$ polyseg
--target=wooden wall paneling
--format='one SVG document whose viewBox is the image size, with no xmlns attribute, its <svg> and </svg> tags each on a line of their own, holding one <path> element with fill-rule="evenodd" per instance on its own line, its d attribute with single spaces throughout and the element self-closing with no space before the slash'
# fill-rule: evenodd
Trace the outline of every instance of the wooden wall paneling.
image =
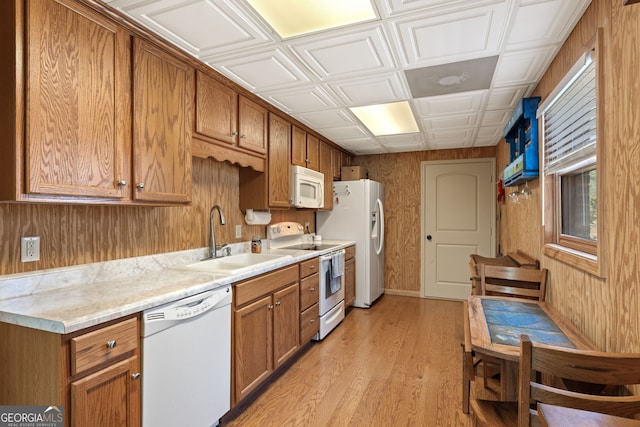
<svg viewBox="0 0 640 427">
<path fill-rule="evenodd" d="M 640 141 L 640 83 L 638 76 L 640 65 L 640 6 L 624 7 L 617 1 L 611 8 L 610 26 L 611 36 L 605 40 L 605 54 L 607 58 L 605 97 L 605 161 L 607 168 L 604 185 L 607 196 L 605 207 L 607 218 L 607 247 L 608 278 L 605 288 L 610 296 L 606 301 L 608 307 L 616 307 L 606 313 L 610 318 L 607 331 L 607 349 L 623 351 L 640 351 L 640 303 L 639 299 L 640 283 L 640 168 L 640 153 L 638 149 Z"/>
<path fill-rule="evenodd" d="M 355 164 L 364 167 L 369 173 L 369 178 L 381 182 L 385 185 L 385 288 L 399 294 L 418 296 L 420 291 L 420 197 L 420 165 L 421 161 L 495 157 L 495 147 L 484 147 L 468 149 L 442 150 L 362 156 L 356 157 Z"/>
<path fill-rule="evenodd" d="M 594 37 L 598 28 L 603 30 L 603 46 L 600 50 L 600 59 L 605 61 L 604 108 L 599 114 L 604 114 L 605 127 L 601 142 L 604 146 L 604 163 L 598 172 L 598 184 L 602 186 L 603 201 L 606 219 L 604 235 L 600 236 L 606 248 L 607 278 L 603 280 L 590 275 L 575 267 L 541 255 L 542 251 L 541 233 L 538 225 L 541 220 L 539 187 L 533 187 L 535 207 L 531 205 L 526 209 L 507 205 L 503 213 L 503 244 L 506 249 L 521 248 L 541 260 L 541 264 L 550 270 L 549 301 L 586 334 L 601 350 L 640 352 L 640 303 L 638 299 L 640 283 L 640 266 L 638 262 L 640 234 L 640 173 L 637 166 L 640 162 L 640 152 L 637 147 L 640 136 L 640 99 L 637 95 L 638 82 L 637 73 L 640 63 L 637 53 L 640 46 L 640 8 L 624 7 L 622 3 L 603 0 L 594 0 L 589 7 L 532 94 L 546 97 Z M 505 167 L 506 144 L 498 144 L 498 170 Z M 522 226 L 522 219 L 527 216 L 532 229 Z"/>
</svg>

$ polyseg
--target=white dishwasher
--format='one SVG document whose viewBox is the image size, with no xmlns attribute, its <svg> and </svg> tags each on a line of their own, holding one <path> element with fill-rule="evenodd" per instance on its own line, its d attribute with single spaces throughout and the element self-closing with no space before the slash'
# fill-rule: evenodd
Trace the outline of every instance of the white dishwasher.
<svg viewBox="0 0 640 427">
<path fill-rule="evenodd" d="M 230 286 L 226 286 L 144 311 L 142 334 L 142 427 L 173 427 L 178 426 L 207 427 L 218 424 L 219 418 L 230 409 L 231 319 L 231 305 L 232 295 Z"/>
</svg>

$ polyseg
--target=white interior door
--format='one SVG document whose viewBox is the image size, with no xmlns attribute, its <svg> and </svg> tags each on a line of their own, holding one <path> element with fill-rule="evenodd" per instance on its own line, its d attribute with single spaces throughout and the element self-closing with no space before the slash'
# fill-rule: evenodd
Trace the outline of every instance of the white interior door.
<svg viewBox="0 0 640 427">
<path fill-rule="evenodd" d="M 470 275 L 468 266 L 470 254 L 477 253 L 486 256 L 494 256 L 495 239 L 493 231 L 493 220 L 495 216 L 494 189 L 494 181 L 495 159 L 490 159 L 422 162 L 422 296 L 452 299 L 466 299 L 471 292 Z"/>
</svg>

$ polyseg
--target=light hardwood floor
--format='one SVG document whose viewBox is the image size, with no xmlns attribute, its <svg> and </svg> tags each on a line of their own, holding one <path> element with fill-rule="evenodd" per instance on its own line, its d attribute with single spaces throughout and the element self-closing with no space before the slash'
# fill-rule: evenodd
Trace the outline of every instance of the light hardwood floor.
<svg viewBox="0 0 640 427">
<path fill-rule="evenodd" d="M 222 424 L 228 426 L 436 426 L 466 427 L 471 425 L 471 418 L 461 412 L 461 381 L 462 303 L 456 302 L 385 295 L 370 309 L 351 309 L 343 323 L 321 342 L 313 345 L 279 378 L 274 382 L 238 417 Z"/>
</svg>

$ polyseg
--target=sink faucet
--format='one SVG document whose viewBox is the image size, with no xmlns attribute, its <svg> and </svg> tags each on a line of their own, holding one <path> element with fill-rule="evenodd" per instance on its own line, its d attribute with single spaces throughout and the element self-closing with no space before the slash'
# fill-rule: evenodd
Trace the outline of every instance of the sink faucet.
<svg viewBox="0 0 640 427">
<path fill-rule="evenodd" d="M 219 205 L 214 205 L 210 212 L 210 245 L 209 249 L 210 253 L 210 258 L 216 258 L 217 254 L 216 253 L 217 249 L 222 249 L 228 245 L 219 245 L 221 246 L 216 245 L 215 237 L 214 224 L 214 211 L 217 210 L 219 214 L 220 222 L 221 225 L 225 225 L 225 218 L 223 213 Z"/>
</svg>

